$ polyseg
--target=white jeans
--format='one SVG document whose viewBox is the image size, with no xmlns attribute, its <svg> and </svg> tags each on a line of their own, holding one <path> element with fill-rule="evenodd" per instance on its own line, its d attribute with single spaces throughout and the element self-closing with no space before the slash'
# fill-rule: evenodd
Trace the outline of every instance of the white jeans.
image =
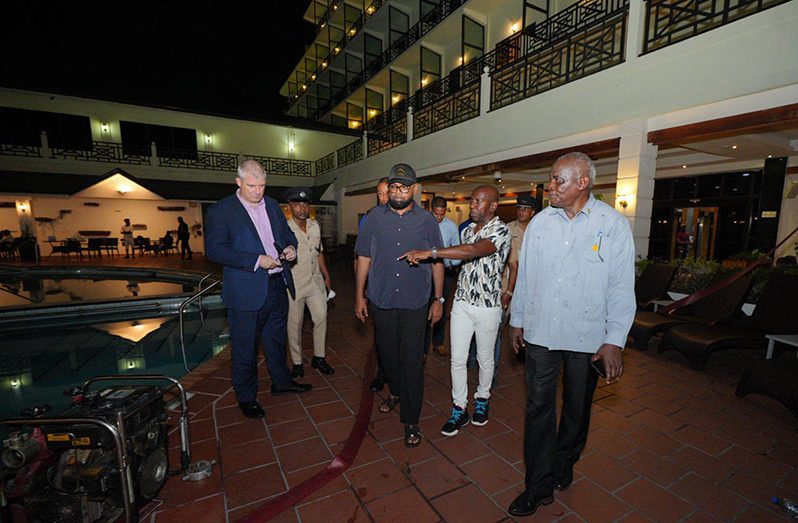
<svg viewBox="0 0 798 523">
<path fill-rule="evenodd" d="M 500 306 L 494 307 L 480 307 L 468 304 L 463 301 L 455 301 L 452 308 L 450 327 L 452 392 L 453 404 L 464 409 L 468 403 L 467 362 L 470 344 L 473 335 L 476 334 L 477 358 L 479 365 L 479 383 L 474 397 L 488 399 L 494 372 L 494 349 L 497 333 L 501 323 L 502 310 Z"/>
</svg>

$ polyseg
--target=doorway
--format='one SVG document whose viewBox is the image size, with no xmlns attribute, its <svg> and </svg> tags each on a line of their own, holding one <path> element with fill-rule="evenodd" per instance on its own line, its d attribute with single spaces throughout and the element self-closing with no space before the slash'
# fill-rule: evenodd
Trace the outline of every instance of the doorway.
<svg viewBox="0 0 798 523">
<path fill-rule="evenodd" d="M 674 229 L 671 238 L 671 258 L 685 258 L 709 260 L 714 259 L 715 241 L 719 211 L 719 207 L 687 207 L 675 209 Z"/>
</svg>

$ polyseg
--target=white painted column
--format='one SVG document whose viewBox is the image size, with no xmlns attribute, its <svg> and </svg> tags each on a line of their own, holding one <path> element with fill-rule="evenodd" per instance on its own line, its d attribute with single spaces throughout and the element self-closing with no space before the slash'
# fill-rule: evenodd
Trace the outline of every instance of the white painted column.
<svg viewBox="0 0 798 523">
<path fill-rule="evenodd" d="M 40 136 L 41 138 L 41 147 L 40 152 L 41 158 L 50 158 L 50 150 L 48 137 L 45 131 L 42 131 Z"/>
<path fill-rule="evenodd" d="M 414 124 L 413 115 L 413 107 L 410 105 L 408 105 L 407 115 L 406 132 L 407 139 L 406 140 L 409 144 L 413 139 L 413 122 Z"/>
<path fill-rule="evenodd" d="M 345 243 L 346 240 L 343 228 L 343 220 L 345 196 L 345 187 L 337 187 L 337 181 L 334 182 L 335 188 L 335 201 L 337 202 L 336 215 L 336 226 L 338 242 L 339 245 Z"/>
<path fill-rule="evenodd" d="M 633 1 L 629 2 L 629 8 L 626 31 L 625 50 L 625 61 L 628 63 L 637 59 L 643 48 L 643 40 L 645 33 L 646 13 L 647 3 L 642 1 Z"/>
<path fill-rule="evenodd" d="M 480 117 L 488 113 L 490 109 L 491 89 L 491 80 L 489 74 L 489 66 L 484 66 L 480 79 Z"/>
<path fill-rule="evenodd" d="M 362 154 L 364 159 L 368 157 L 368 132 L 364 130 L 362 138 Z"/>
<path fill-rule="evenodd" d="M 644 257 L 648 255 L 650 227 L 653 204 L 654 180 L 656 170 L 657 146 L 647 143 L 647 122 L 643 120 L 635 120 L 622 123 L 618 165 L 615 201 L 615 208 L 629 219 L 634 238 L 636 255 Z"/>
</svg>

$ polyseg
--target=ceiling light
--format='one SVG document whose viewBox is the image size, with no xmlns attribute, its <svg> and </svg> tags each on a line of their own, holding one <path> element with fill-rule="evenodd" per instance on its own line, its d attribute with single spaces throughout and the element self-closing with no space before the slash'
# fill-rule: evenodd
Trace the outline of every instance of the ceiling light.
<svg viewBox="0 0 798 523">
<path fill-rule="evenodd" d="M 687 165 L 682 165 L 682 168 L 685 169 L 687 168 Z"/>
<path fill-rule="evenodd" d="M 772 155 L 768 155 L 767 158 L 772 158 Z"/>
<path fill-rule="evenodd" d="M 733 149 L 737 149 L 737 145 L 733 145 L 732 148 Z"/>
<path fill-rule="evenodd" d="M 514 33 L 518 32 L 519 28 L 519 24 L 516 22 L 517 23 L 513 23 L 510 28 L 512 33 Z"/>
</svg>

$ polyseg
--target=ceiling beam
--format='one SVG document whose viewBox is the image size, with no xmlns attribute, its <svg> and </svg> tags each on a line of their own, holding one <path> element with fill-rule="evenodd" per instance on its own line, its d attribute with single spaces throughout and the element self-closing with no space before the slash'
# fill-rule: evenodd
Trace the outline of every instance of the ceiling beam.
<svg viewBox="0 0 798 523">
<path fill-rule="evenodd" d="M 774 131 L 798 127 L 798 103 L 784 106 L 701 122 L 654 131 L 648 132 L 647 141 L 662 148 L 677 147 L 687 143 L 723 138 L 749 133 L 758 133 Z"/>
</svg>

